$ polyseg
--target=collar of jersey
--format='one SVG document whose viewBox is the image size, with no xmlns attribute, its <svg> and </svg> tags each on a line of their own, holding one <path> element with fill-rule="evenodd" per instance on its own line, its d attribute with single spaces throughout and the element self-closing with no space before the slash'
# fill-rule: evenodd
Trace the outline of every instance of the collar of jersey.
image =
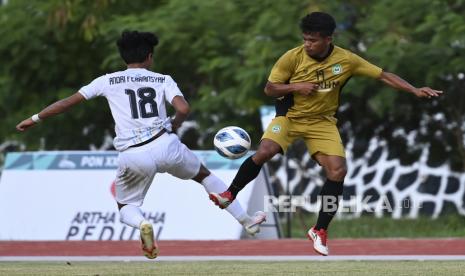
<svg viewBox="0 0 465 276">
<path fill-rule="evenodd" d="M 325 60 L 326 58 L 330 56 L 334 49 L 334 45 L 332 44 L 330 44 L 330 47 L 327 54 L 324 56 L 320 58 L 311 57 L 309 56 L 311 58 L 319 62 L 321 62 Z"/>
</svg>

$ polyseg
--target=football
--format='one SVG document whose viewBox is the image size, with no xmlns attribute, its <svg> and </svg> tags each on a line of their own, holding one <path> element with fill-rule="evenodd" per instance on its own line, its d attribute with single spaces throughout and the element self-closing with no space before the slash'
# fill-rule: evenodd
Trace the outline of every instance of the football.
<svg viewBox="0 0 465 276">
<path fill-rule="evenodd" d="M 214 138 L 214 146 L 216 151 L 222 156 L 229 159 L 237 159 L 243 156 L 247 153 L 250 148 L 251 144 L 251 140 L 249 134 L 243 129 L 239 127 L 234 126 L 230 126 L 221 129 L 217 132 Z"/>
</svg>

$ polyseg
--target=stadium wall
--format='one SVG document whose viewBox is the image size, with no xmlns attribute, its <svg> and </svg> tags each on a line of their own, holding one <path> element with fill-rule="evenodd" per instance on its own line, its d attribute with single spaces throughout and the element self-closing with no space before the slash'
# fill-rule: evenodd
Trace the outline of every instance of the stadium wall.
<svg viewBox="0 0 465 276">
<path fill-rule="evenodd" d="M 465 216 L 465 174 L 454 172 L 447 163 L 436 167 L 428 166 L 429 149 L 424 147 L 417 162 L 411 165 L 404 165 L 397 159 L 390 157 L 386 141 L 374 136 L 369 143 L 369 147 L 362 158 L 355 158 L 353 154 L 355 139 L 351 139 L 346 145 L 346 154 L 348 170 L 344 185 L 344 192 L 341 207 L 338 211 L 338 216 L 346 218 L 360 217 L 363 213 L 379 217 L 387 216 L 394 218 L 416 218 L 423 215 L 435 218 L 443 214 L 457 214 Z M 315 213 L 319 211 L 319 202 L 318 195 L 325 179 L 321 167 L 312 159 L 307 150 L 304 143 L 297 142 L 291 146 L 285 156 L 277 156 L 269 162 L 271 186 L 275 192 L 275 208 L 283 207 L 281 201 L 288 205 L 290 200 L 293 205 L 290 211 L 300 208 Z M 262 126 L 266 127 L 275 115 L 274 107 L 264 106 L 261 110 Z"/>
<path fill-rule="evenodd" d="M 119 215 L 114 198 L 114 181 L 117 165 L 117 152 L 57 151 L 59 152 L 31 152 L 11 153 L 7 155 L 3 172 L 0 182 L 0 240 L 135 240 L 139 238 L 137 230 L 119 223 Z M 242 226 L 226 212 L 213 205 L 203 187 L 192 180 L 186 181 L 175 178 L 168 174 L 157 174 L 148 192 L 142 208 L 145 212 L 145 217 L 153 223 L 158 240 L 233 240 L 245 237 Z M 231 181 L 243 159 L 231 161 L 223 158 L 213 151 L 195 151 L 196 155 L 217 175 L 227 183 Z M 264 208 L 255 202 L 261 202 L 270 189 L 266 185 L 267 176 L 262 172 L 253 185 L 249 185 L 237 198 L 250 213 Z M 279 237 L 277 218 L 272 214 L 268 214 L 267 222 L 262 231 L 254 238 L 259 239 L 271 239 Z"/>
</svg>

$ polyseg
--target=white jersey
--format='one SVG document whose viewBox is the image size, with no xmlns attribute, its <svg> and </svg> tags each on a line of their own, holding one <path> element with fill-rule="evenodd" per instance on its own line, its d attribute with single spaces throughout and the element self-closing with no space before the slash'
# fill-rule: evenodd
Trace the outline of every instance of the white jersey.
<svg viewBox="0 0 465 276">
<path fill-rule="evenodd" d="M 81 88 L 79 91 L 87 100 L 99 96 L 104 96 L 108 101 L 115 124 L 115 128 L 116 136 L 114 140 L 114 146 L 118 151 L 122 151 L 133 145 L 143 142 L 151 138 L 164 128 L 170 129 L 171 125 L 166 110 L 165 101 L 171 103 L 175 96 L 183 96 L 177 85 L 169 75 L 164 75 L 140 68 L 131 68 L 126 70 L 104 75 L 94 80 L 89 84 Z"/>
</svg>

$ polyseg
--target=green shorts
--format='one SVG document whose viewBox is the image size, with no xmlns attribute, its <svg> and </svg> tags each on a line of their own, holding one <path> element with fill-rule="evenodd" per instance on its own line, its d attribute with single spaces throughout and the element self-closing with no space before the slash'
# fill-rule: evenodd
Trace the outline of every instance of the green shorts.
<svg viewBox="0 0 465 276">
<path fill-rule="evenodd" d="M 322 116 L 304 120 L 285 117 L 286 116 L 280 116 L 274 118 L 267 128 L 261 139 L 270 139 L 279 144 L 284 152 L 286 152 L 289 145 L 299 138 L 303 139 L 311 156 L 319 152 L 328 155 L 333 155 L 345 157 L 344 147 L 338 130 L 336 125 L 337 119 L 331 116 Z"/>
</svg>

